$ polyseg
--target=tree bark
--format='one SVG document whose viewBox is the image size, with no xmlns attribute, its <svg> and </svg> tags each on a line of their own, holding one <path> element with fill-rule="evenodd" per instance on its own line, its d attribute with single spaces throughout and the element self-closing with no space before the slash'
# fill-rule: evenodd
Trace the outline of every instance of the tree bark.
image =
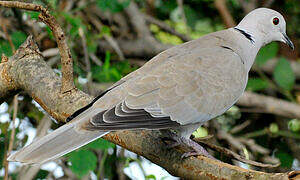
<svg viewBox="0 0 300 180">
<path fill-rule="evenodd" d="M 64 94 L 60 93 L 60 88 L 61 82 L 60 78 L 45 62 L 31 36 L 30 35 L 26 41 L 9 60 L 0 63 L 0 104 L 8 97 L 13 95 L 19 91 L 24 91 L 32 97 L 37 102 L 54 118 L 59 121 L 63 121 L 76 110 L 89 103 L 93 98 L 77 89 Z M 289 179 L 287 173 L 265 173 L 252 170 L 248 170 L 204 157 L 200 156 L 196 157 L 191 157 L 181 160 L 182 151 L 175 149 L 166 149 L 166 145 L 161 140 L 161 135 L 159 131 L 136 130 L 137 131 L 122 131 L 112 132 L 105 136 L 104 138 L 144 157 L 164 168 L 172 175 L 182 177 L 186 179 L 271 179 L 276 179 L 280 180 Z"/>
</svg>

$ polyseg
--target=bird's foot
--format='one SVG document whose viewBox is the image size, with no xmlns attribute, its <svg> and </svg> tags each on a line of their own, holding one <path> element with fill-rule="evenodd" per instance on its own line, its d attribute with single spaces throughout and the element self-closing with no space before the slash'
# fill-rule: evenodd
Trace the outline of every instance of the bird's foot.
<svg viewBox="0 0 300 180">
<path fill-rule="evenodd" d="M 178 146 L 181 145 L 179 141 L 179 139 L 178 135 L 168 130 L 161 130 L 163 134 L 163 137 L 161 138 L 163 142 L 169 142 L 167 143 L 166 144 L 167 149 L 170 149 Z"/>
<path fill-rule="evenodd" d="M 168 136 L 163 136 L 163 140 L 166 141 L 171 141 L 171 143 L 167 144 L 167 148 L 173 148 L 182 145 L 185 147 L 187 147 L 193 150 L 184 153 L 181 157 L 182 158 L 186 158 L 191 156 L 195 156 L 202 155 L 215 160 L 215 158 L 206 151 L 206 149 L 196 142 L 188 138 L 182 137 L 180 137 L 176 134 L 169 131 L 168 131 L 164 134 Z"/>
<path fill-rule="evenodd" d="M 206 149 L 199 144 L 194 141 L 193 140 L 182 137 L 181 138 L 182 143 L 186 145 L 187 146 L 193 150 L 188 152 L 187 152 L 182 155 L 181 158 L 186 158 L 191 156 L 195 156 L 202 155 L 212 159 L 216 160 L 213 156 L 208 153 Z"/>
</svg>

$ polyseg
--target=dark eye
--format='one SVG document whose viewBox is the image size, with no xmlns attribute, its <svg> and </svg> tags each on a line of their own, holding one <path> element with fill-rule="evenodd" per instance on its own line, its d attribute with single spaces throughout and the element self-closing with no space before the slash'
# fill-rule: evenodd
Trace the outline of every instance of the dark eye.
<svg viewBox="0 0 300 180">
<path fill-rule="evenodd" d="M 276 16 L 274 19 L 273 17 L 273 23 L 274 25 L 278 25 L 279 24 L 279 20 Z"/>
</svg>

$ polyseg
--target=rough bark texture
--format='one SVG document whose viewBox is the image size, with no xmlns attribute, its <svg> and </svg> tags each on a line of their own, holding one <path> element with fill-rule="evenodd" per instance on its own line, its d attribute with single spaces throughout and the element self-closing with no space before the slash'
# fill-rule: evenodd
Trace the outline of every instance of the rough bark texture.
<svg viewBox="0 0 300 180">
<path fill-rule="evenodd" d="M 12 95 L 17 91 L 23 90 L 31 96 L 36 101 L 53 117 L 57 120 L 62 121 L 74 111 L 90 102 L 92 97 L 76 89 L 64 94 L 60 93 L 60 77 L 52 71 L 52 70 L 44 61 L 40 53 L 31 36 L 27 40 L 9 60 L 0 64 L 0 103 L 4 101 L 7 97 Z M 178 150 L 174 149 L 166 149 L 165 145 L 160 139 L 160 131 L 150 131 L 143 130 L 139 131 L 123 131 L 113 132 L 103 137 L 110 141 L 136 153 L 146 158 L 164 168 L 173 175 L 183 177 L 186 179 L 248 179 L 276 179 L 281 180 L 288 179 L 288 173 L 267 173 L 244 169 L 204 157 L 191 157 L 183 160 L 180 158 L 182 153 Z"/>
<path fill-rule="evenodd" d="M 29 3 L 14 1 L 1 1 L 0 4 L 1 6 L 11 8 L 16 8 L 23 9 L 31 11 L 35 11 L 40 12 L 39 17 L 45 24 L 47 24 L 52 31 L 57 43 L 61 57 L 62 69 L 62 82 L 61 91 L 64 93 L 72 90 L 75 86 L 74 87 L 73 76 L 73 61 L 72 59 L 70 50 L 67 44 L 65 36 L 63 31 L 59 24 L 58 24 L 56 20 L 47 10 L 47 9 L 40 5 Z"/>
</svg>

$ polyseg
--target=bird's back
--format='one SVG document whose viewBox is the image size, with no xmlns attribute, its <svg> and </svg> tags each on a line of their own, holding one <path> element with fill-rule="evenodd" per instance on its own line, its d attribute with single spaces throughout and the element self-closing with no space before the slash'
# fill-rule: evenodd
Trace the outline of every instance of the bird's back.
<svg viewBox="0 0 300 180">
<path fill-rule="evenodd" d="M 142 67 L 121 79 L 113 89 L 96 102 L 94 106 L 103 109 L 109 109 L 124 101 L 131 109 L 144 109 L 152 115 L 159 117 L 169 116 L 172 120 L 182 124 L 187 124 L 202 121 L 206 121 L 222 113 L 235 103 L 244 90 L 247 80 L 247 72 L 244 67 L 243 62 L 234 45 L 233 40 L 226 40 L 226 34 L 234 32 L 227 30 L 223 30 L 183 44 L 176 46 L 161 53 L 154 57 Z"/>
</svg>

